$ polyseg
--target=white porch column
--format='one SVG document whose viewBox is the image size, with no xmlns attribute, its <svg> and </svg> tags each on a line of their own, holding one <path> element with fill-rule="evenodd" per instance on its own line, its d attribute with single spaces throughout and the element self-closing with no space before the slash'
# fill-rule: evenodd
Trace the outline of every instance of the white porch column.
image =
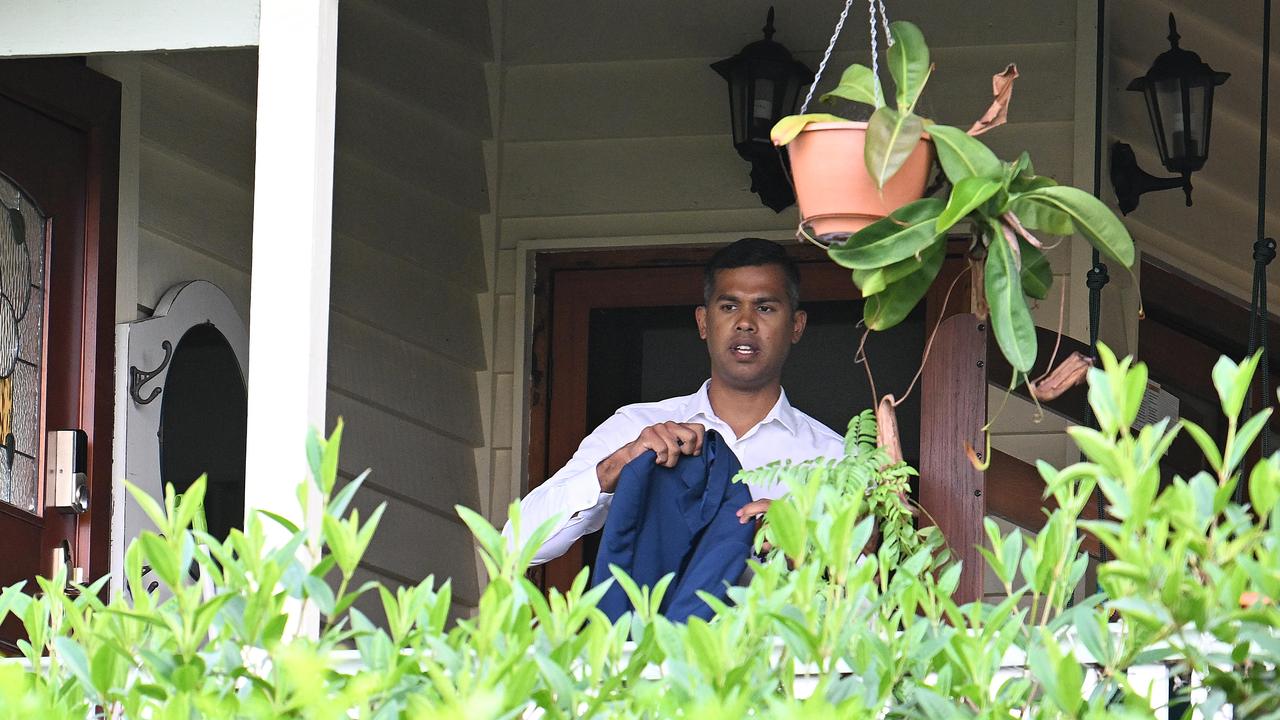
<svg viewBox="0 0 1280 720">
<path fill-rule="evenodd" d="M 269 509 L 299 521 L 295 488 L 307 475 L 304 442 L 309 427 L 324 427 L 328 333 L 338 0 L 261 0 L 252 266 L 246 491 L 246 513 L 255 508 Z"/>
</svg>

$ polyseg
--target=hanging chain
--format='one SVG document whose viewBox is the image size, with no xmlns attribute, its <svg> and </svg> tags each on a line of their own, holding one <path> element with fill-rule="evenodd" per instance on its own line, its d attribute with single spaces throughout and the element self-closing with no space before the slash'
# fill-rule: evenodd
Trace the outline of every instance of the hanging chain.
<svg viewBox="0 0 1280 720">
<path fill-rule="evenodd" d="M 892 47 L 894 43 L 892 36 L 889 30 L 889 25 L 883 0 L 868 0 L 871 54 L 871 66 L 876 95 L 882 95 L 881 83 L 879 77 L 878 61 L 877 20 L 878 14 L 883 30 L 887 47 Z"/>
<path fill-rule="evenodd" d="M 877 17 L 876 0 L 868 0 L 869 12 L 870 45 L 871 55 L 871 67 L 873 76 L 874 92 L 877 97 L 882 95 L 881 84 L 879 78 L 878 64 Z"/>
<path fill-rule="evenodd" d="M 886 8 L 883 0 L 877 0 L 878 7 L 883 29 L 886 39 L 886 47 L 893 47 L 894 43 L 894 40 L 890 31 Z"/>
<path fill-rule="evenodd" d="M 879 14 L 881 14 L 881 27 L 884 28 L 884 47 L 893 47 L 893 34 L 888 29 L 888 10 L 884 9 L 884 0 L 876 0 L 876 3 L 879 7 Z M 876 9 L 872 8 L 872 23 L 876 18 Z"/>
<path fill-rule="evenodd" d="M 885 35 L 887 47 L 892 47 L 894 43 L 889 26 L 884 0 L 868 0 L 871 53 L 871 68 L 876 91 L 880 94 L 880 84 L 878 68 L 877 16 L 880 21 Z M 838 19 L 835 29 L 800 109 L 800 114 L 806 114 L 815 91 L 824 72 L 852 5 L 853 0 L 846 0 L 844 7 Z"/>
<path fill-rule="evenodd" d="M 835 28 L 813 81 L 810 86 L 800 110 L 800 114 L 805 114 L 831 55 L 837 40 L 841 32 L 852 4 L 853 0 L 847 0 L 839 17 Z"/>
</svg>

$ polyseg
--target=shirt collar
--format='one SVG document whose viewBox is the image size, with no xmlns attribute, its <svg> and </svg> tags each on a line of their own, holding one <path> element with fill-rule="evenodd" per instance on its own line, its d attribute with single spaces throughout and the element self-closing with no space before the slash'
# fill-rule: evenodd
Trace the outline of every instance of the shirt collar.
<svg viewBox="0 0 1280 720">
<path fill-rule="evenodd" d="M 697 392 L 687 398 L 683 410 L 683 422 L 689 422 L 701 416 L 724 423 L 715 413 L 709 399 L 709 390 L 710 380 L 706 380 Z M 800 426 L 798 414 L 794 407 L 790 404 L 784 389 L 780 389 L 780 396 L 775 404 L 757 426 L 762 426 L 772 421 L 777 421 L 793 434 L 797 433 Z"/>
</svg>

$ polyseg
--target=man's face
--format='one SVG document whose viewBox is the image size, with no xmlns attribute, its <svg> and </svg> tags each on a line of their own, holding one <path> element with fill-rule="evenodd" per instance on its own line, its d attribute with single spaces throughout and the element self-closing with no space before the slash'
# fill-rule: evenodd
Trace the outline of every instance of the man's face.
<svg viewBox="0 0 1280 720">
<path fill-rule="evenodd" d="M 712 380 L 739 391 L 760 390 L 778 382 L 791 345 L 799 341 L 805 328 L 806 314 L 802 311 L 794 311 L 788 299 L 785 271 L 777 265 L 762 265 L 721 270 L 716 273 L 714 288 L 708 305 L 697 308 L 696 317 L 700 335 L 707 343 L 711 362 Z"/>
</svg>

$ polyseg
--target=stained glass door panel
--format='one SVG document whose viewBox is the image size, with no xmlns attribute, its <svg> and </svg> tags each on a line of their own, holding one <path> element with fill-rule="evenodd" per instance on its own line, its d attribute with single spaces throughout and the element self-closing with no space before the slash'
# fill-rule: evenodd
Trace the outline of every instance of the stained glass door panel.
<svg viewBox="0 0 1280 720">
<path fill-rule="evenodd" d="M 44 313 L 44 271 L 48 219 L 32 198 L 7 176 L 0 175 L 0 501 L 30 513 L 38 513 L 38 470 L 41 445 L 39 436 L 41 400 L 42 344 Z"/>
</svg>

